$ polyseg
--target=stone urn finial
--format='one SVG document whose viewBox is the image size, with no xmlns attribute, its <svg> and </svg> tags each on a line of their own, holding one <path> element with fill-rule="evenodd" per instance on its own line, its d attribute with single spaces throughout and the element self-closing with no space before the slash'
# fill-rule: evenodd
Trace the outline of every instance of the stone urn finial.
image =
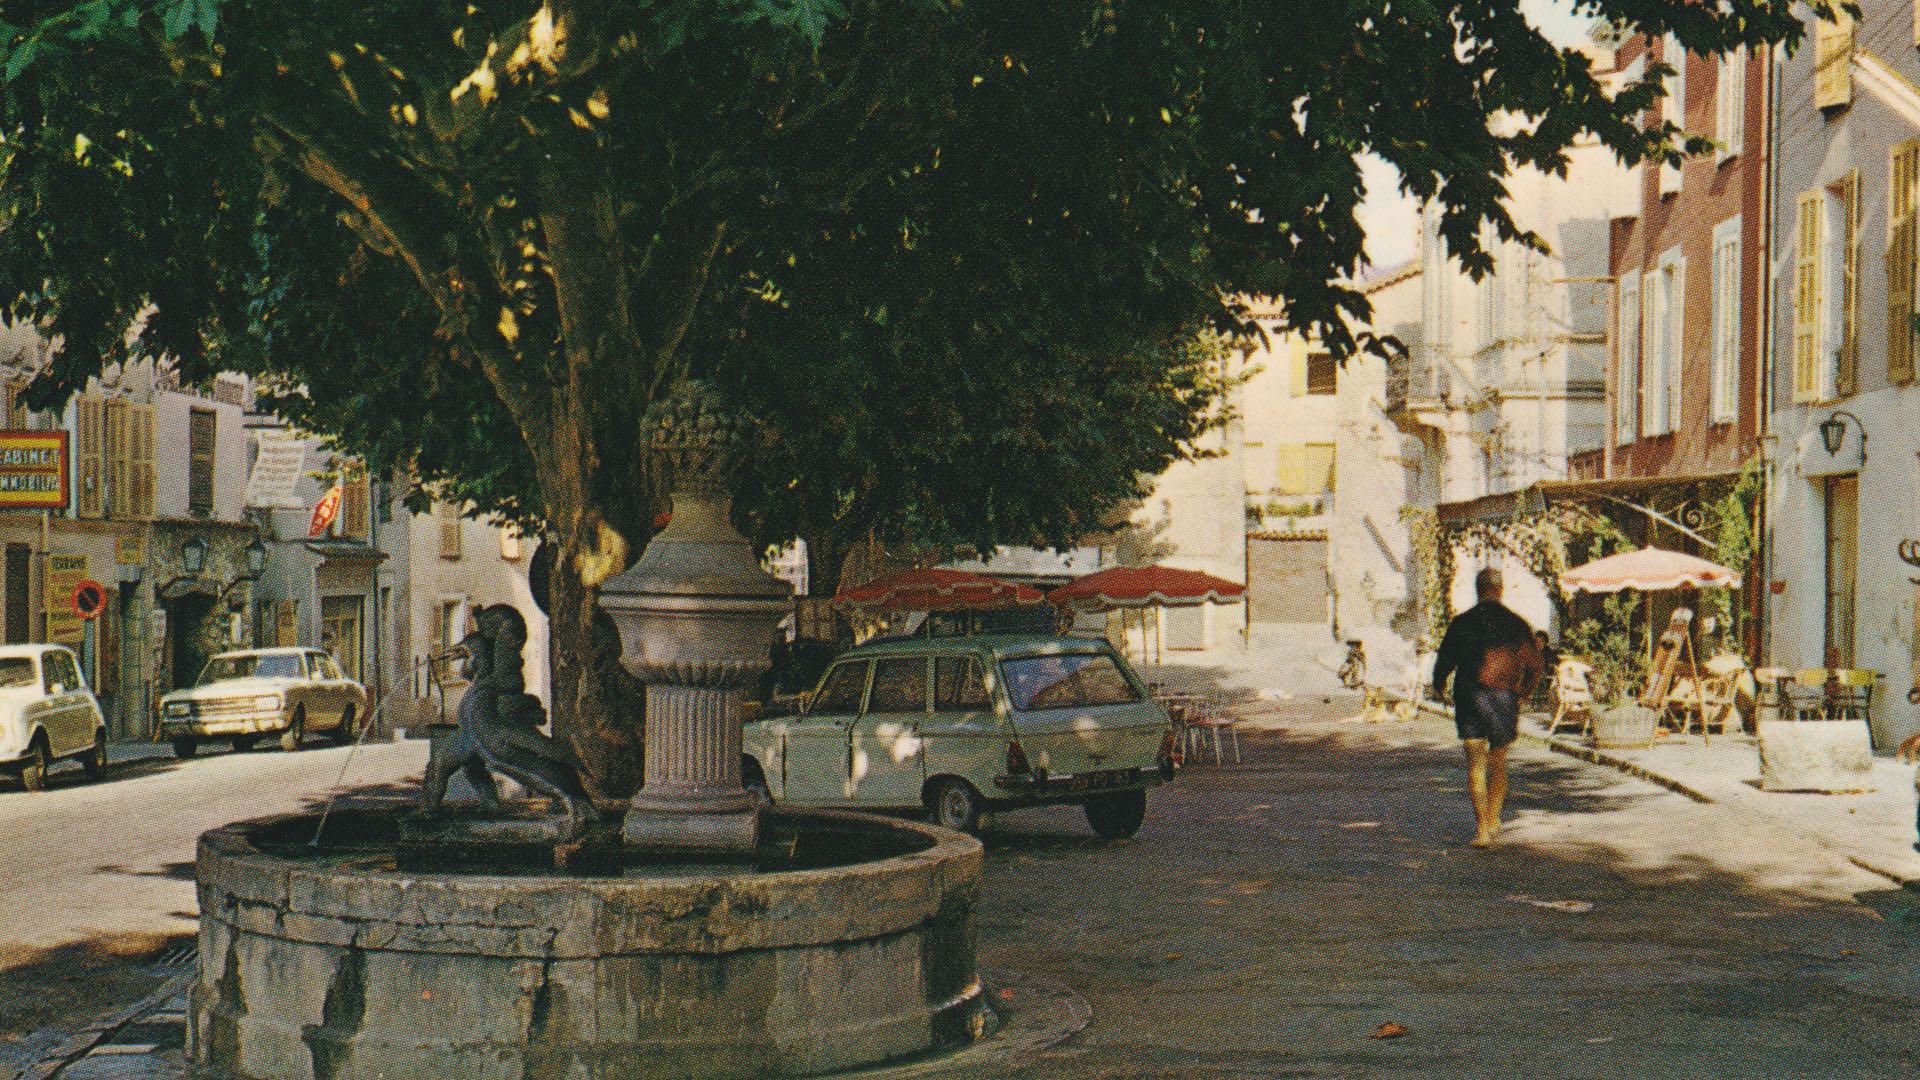
<svg viewBox="0 0 1920 1080">
<path fill-rule="evenodd" d="M 745 690 L 770 667 L 773 634 L 790 607 L 790 585 L 763 571 L 755 547 L 730 524 L 727 481 L 751 427 L 747 420 L 726 411 L 709 387 L 686 382 L 654 412 L 642 445 L 672 472 L 672 517 L 629 569 L 600 585 L 600 602 L 620 631 L 623 667 L 647 685 L 645 786 L 633 798 L 622 832 L 628 844 L 677 852 L 743 855 L 757 844 L 757 810 L 741 784 L 741 716 Z"/>
</svg>

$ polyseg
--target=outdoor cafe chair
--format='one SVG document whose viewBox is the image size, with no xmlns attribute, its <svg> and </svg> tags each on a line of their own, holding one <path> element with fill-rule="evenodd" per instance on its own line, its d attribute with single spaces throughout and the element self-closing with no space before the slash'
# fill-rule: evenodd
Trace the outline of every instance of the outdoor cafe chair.
<svg viewBox="0 0 1920 1080">
<path fill-rule="evenodd" d="M 1563 721 L 1570 723 L 1577 718 L 1580 722 L 1580 735 L 1586 735 L 1591 728 L 1594 699 L 1591 681 L 1593 669 L 1589 663 L 1575 658 L 1564 658 L 1558 663 L 1554 676 L 1554 687 L 1557 704 L 1547 727 L 1547 734 L 1552 735 Z"/>
</svg>

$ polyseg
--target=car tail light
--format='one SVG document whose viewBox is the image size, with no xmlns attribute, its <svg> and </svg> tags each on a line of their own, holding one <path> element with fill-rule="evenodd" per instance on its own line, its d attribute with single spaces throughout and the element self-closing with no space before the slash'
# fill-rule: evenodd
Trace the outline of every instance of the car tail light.
<svg viewBox="0 0 1920 1080">
<path fill-rule="evenodd" d="M 1030 772 L 1030 764 L 1021 745 L 1017 740 L 1009 741 L 1007 753 L 1006 764 L 1008 775 L 1022 775 Z"/>
</svg>

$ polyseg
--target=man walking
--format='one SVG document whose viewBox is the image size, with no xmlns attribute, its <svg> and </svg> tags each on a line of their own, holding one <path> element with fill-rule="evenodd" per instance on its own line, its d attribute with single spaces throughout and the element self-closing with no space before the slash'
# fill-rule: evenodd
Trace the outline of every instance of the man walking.
<svg viewBox="0 0 1920 1080">
<path fill-rule="evenodd" d="M 1478 604 L 1451 620 L 1438 651 L 1432 681 L 1434 694 L 1443 694 L 1449 676 L 1453 678 L 1452 697 L 1458 734 L 1464 745 L 1469 763 L 1469 788 L 1477 823 L 1473 847 L 1492 847 L 1499 827 L 1507 786 L 1506 764 L 1508 749 L 1516 738 L 1520 704 L 1532 691 L 1543 673 L 1544 663 L 1531 626 L 1501 603 L 1503 583 L 1498 569 L 1484 568 L 1474 578 Z"/>
</svg>

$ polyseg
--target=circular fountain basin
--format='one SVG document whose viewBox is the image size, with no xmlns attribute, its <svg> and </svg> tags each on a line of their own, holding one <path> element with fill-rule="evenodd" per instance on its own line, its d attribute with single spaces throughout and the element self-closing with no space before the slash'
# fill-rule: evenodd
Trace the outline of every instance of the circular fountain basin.
<svg viewBox="0 0 1920 1080">
<path fill-rule="evenodd" d="M 189 1052 L 194 1062 L 237 1077 L 307 1080 L 744 1077 L 799 1075 L 844 1070 L 963 1043 L 978 1035 L 986 1015 L 975 964 L 974 912 L 980 884 L 981 848 L 971 837 L 915 822 L 838 812 L 768 811 L 760 857 L 744 866 L 598 865 L 584 874 L 530 863 L 487 874 L 402 871 L 393 857 L 404 809 L 337 812 L 317 846 L 314 814 L 242 822 L 209 832 L 199 842 L 200 970 L 192 994 Z"/>
</svg>

